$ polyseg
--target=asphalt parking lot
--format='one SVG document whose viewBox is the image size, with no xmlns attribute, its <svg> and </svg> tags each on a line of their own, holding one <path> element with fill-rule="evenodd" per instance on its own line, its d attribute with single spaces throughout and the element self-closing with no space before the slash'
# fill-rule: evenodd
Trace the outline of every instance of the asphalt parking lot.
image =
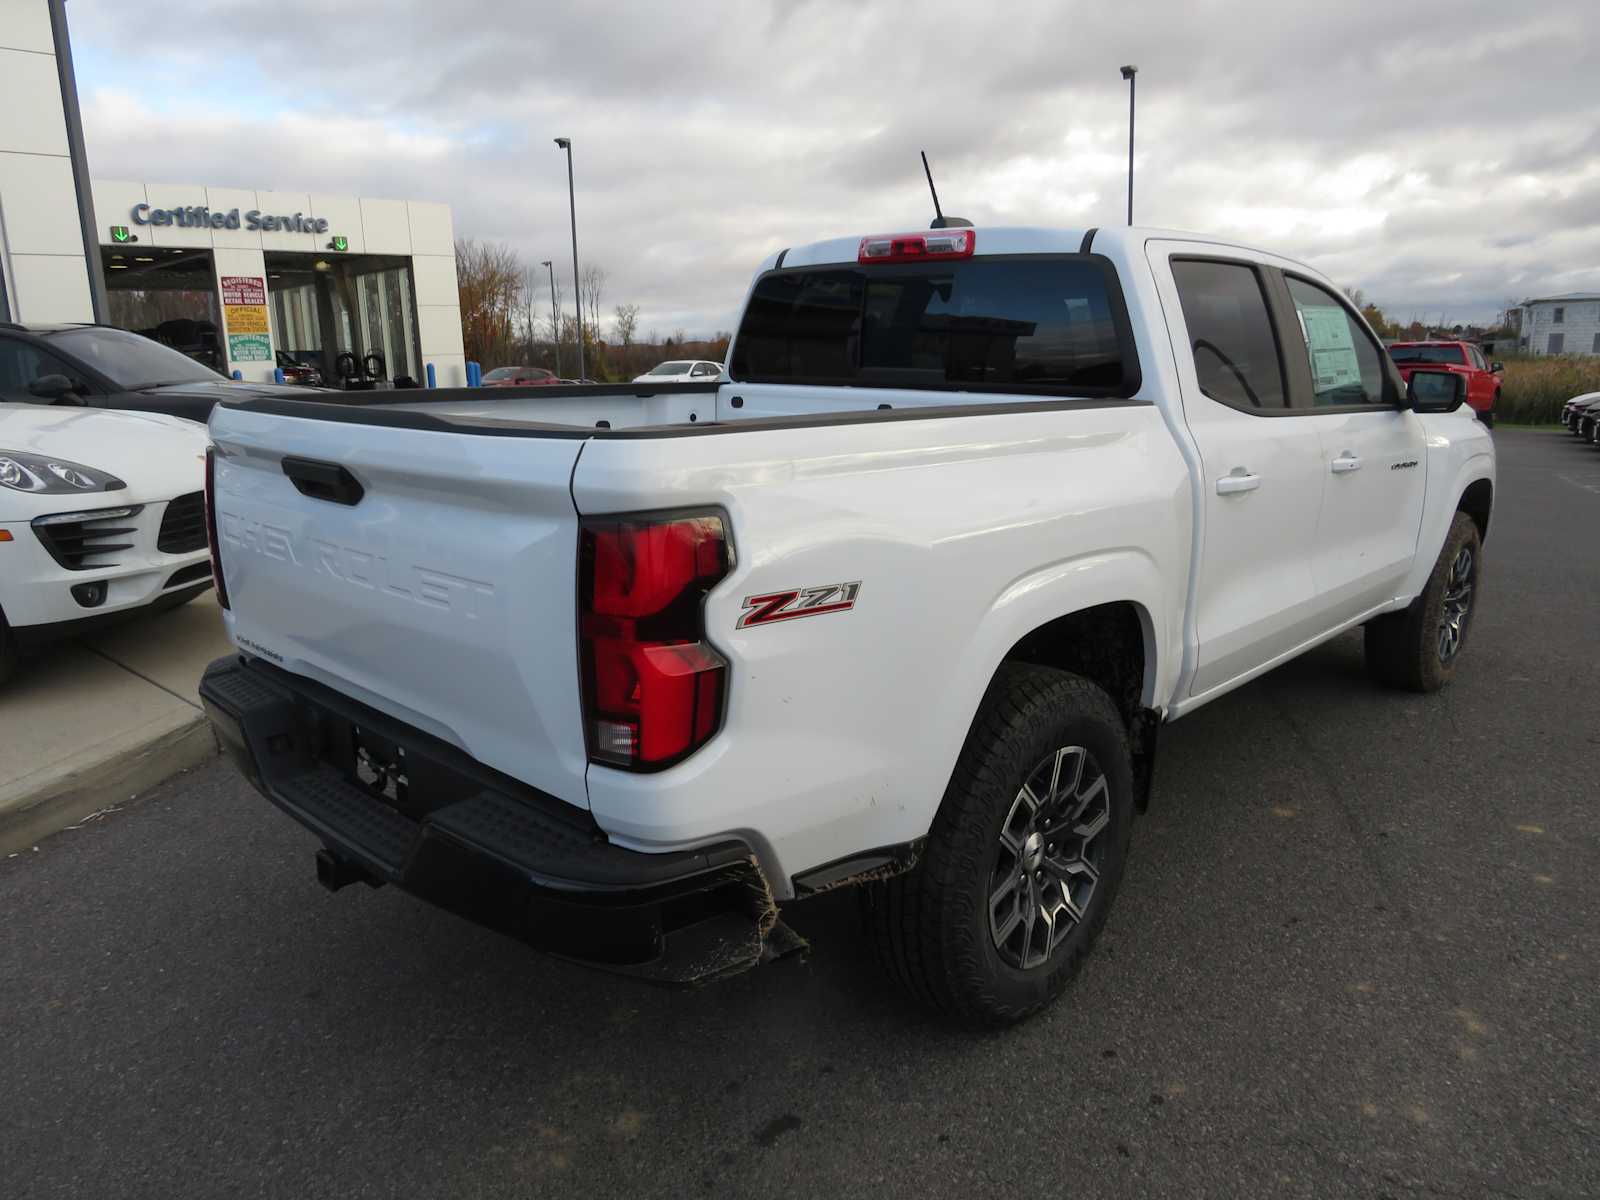
<svg viewBox="0 0 1600 1200">
<path fill-rule="evenodd" d="M 388 889 L 327 894 L 314 882 L 311 837 L 259 799 L 221 762 L 182 777 L 119 812 L 0 863 L 0 1196 L 907 1196 L 1058 1195 L 1579 1197 L 1600 1194 L 1600 731 L 1600 455 L 1560 433 L 1506 430 L 1481 605 L 1456 684 L 1435 698 L 1377 692 L 1364 678 L 1358 636 L 1346 636 L 1169 729 L 1151 812 L 1135 829 L 1133 862 L 1100 948 L 1061 1005 L 1023 1028 L 984 1037 L 948 1030 L 908 1007 L 878 974 L 847 895 L 785 910 L 814 952 L 700 992 L 663 992 L 544 959 Z"/>
</svg>

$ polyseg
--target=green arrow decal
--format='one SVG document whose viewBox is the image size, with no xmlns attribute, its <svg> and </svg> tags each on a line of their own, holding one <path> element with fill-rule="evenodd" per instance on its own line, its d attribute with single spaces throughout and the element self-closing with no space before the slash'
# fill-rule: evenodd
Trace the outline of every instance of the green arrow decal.
<svg viewBox="0 0 1600 1200">
<path fill-rule="evenodd" d="M 128 227 L 124 226 L 112 226 L 110 229 L 112 243 L 125 243 L 131 240 Z"/>
</svg>

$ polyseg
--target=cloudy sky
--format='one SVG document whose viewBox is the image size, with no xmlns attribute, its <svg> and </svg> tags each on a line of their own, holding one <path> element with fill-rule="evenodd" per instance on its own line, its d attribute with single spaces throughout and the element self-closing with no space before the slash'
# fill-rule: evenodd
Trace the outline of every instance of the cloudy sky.
<svg viewBox="0 0 1600 1200">
<path fill-rule="evenodd" d="M 734 323 L 753 265 L 772 250 L 822 237 L 920 227 L 931 214 L 916 152 L 927 149 L 946 209 L 984 224 L 1110 225 L 1124 219 L 1127 92 L 1117 66 L 1139 64 L 1135 217 L 1141 223 L 1227 234 L 1308 260 L 1402 319 L 1489 319 L 1513 297 L 1600 288 L 1600 21 L 1590 0 L 1522 4 L 1177 0 L 949 4 L 816 0 L 697 0 L 693 3 L 478 0 L 188 0 L 172 6 L 73 0 L 68 4 L 92 174 L 108 178 L 433 199 L 453 206 L 457 234 L 513 244 L 531 262 L 551 257 L 570 275 L 565 165 L 552 137 L 574 138 L 580 255 L 610 270 L 604 305 L 638 303 L 641 331 L 708 333 Z"/>
</svg>

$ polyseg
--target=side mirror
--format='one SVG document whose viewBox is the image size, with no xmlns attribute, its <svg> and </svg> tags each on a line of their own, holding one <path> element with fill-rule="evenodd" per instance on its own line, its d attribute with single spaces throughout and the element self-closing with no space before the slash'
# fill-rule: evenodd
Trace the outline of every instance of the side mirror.
<svg viewBox="0 0 1600 1200">
<path fill-rule="evenodd" d="M 1491 364 L 1491 371 L 1496 374 L 1503 373 L 1504 367 L 1502 363 L 1498 361 L 1493 361 Z"/>
<path fill-rule="evenodd" d="M 1451 372 L 1418 370 L 1413 371 L 1407 384 L 1407 397 L 1408 407 L 1420 414 L 1440 414 L 1453 412 L 1466 401 L 1466 376 Z"/>
<path fill-rule="evenodd" d="M 63 402 L 74 392 L 77 385 L 66 375 L 55 373 L 41 376 L 28 383 L 28 392 L 36 397 L 55 403 Z"/>
</svg>

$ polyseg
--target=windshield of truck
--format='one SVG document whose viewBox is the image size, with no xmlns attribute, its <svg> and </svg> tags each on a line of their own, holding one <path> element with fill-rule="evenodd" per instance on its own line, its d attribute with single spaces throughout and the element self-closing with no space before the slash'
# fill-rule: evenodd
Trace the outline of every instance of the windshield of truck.
<svg viewBox="0 0 1600 1200">
<path fill-rule="evenodd" d="M 1389 348 L 1391 359 L 1397 363 L 1415 363 L 1465 365 L 1466 361 L 1462 347 L 1455 345 L 1396 345 Z"/>
<path fill-rule="evenodd" d="M 650 375 L 673 375 L 687 373 L 693 364 L 686 361 L 681 362 L 666 362 L 660 364 L 647 373 Z"/>
<path fill-rule="evenodd" d="M 1037 256 L 901 265 L 842 265 L 771 272 L 756 283 L 735 343 L 730 376 L 742 381 L 1082 395 L 1129 394 L 1139 380 L 1125 311 L 1113 269 L 1102 259 L 1075 255 Z"/>
</svg>

